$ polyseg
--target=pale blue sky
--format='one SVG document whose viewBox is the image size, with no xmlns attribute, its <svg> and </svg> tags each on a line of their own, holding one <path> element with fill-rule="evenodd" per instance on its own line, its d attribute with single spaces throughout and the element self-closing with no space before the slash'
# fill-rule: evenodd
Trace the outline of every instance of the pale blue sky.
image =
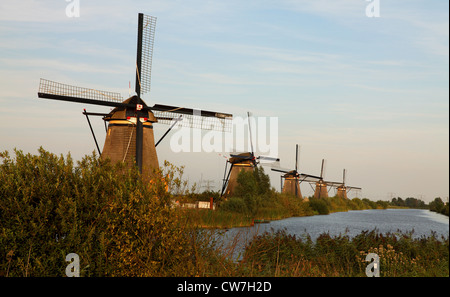
<svg viewBox="0 0 450 297">
<path fill-rule="evenodd" d="M 75 160 L 93 151 L 95 147 L 86 122 L 81 113 L 83 108 L 94 111 L 106 112 L 105 108 L 37 99 L 39 77 L 64 83 L 128 94 L 128 82 L 134 83 L 137 13 L 142 12 L 157 17 L 152 77 L 152 92 L 145 99 L 149 104 L 158 103 L 221 111 L 244 117 L 248 110 L 256 116 L 273 116 L 279 118 L 279 152 L 282 167 L 292 167 L 294 160 L 295 143 L 301 144 L 300 166 L 304 173 L 319 174 L 321 158 L 327 159 L 326 179 L 340 180 L 343 167 L 348 170 L 348 184 L 363 187 L 362 196 L 375 200 L 388 198 L 390 192 L 402 197 L 422 195 L 427 202 L 437 196 L 447 199 L 449 189 L 449 74 L 448 46 L 449 2 L 440 0 L 380 0 L 380 18 L 368 18 L 364 12 L 369 2 L 363 0 L 199 1 L 92 1 L 80 0 L 80 18 L 67 18 L 65 11 L 68 2 L 63 0 L 43 1 L 3 1 L 0 5 L 0 150 L 18 148 L 34 154 L 40 145 L 56 154 L 71 152 Z M 186 165 L 186 173 L 190 180 L 212 179 L 218 189 L 223 173 L 224 159 L 216 153 L 172 153 L 166 140 L 158 149 L 160 161 L 167 159 L 178 165 Z M 104 138 L 103 123 L 98 118 L 94 126 L 102 147 Z M 167 127 L 161 125 L 154 128 L 157 140 Z M 270 173 L 274 186 L 279 188 L 279 175 Z M 310 195 L 311 187 L 302 184 L 303 194 Z"/>
</svg>

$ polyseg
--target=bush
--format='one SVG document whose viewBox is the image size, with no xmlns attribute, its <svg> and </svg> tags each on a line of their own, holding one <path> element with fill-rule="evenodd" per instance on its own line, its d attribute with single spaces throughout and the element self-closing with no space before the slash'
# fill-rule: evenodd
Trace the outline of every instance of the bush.
<svg viewBox="0 0 450 297">
<path fill-rule="evenodd" d="M 439 197 L 435 198 L 431 203 L 430 201 L 429 206 L 430 210 L 435 212 L 440 213 L 444 210 L 445 206 L 445 205 L 441 198 Z"/>
<path fill-rule="evenodd" d="M 127 170 L 123 164 L 112 165 L 109 161 L 104 161 L 94 154 L 86 157 L 75 166 L 71 157 L 56 156 L 40 148 L 38 155 L 25 154 L 19 150 L 15 150 L 15 159 L 11 158 L 8 152 L 0 153 L 3 162 L 0 167 L 0 274 L 10 276 L 64 276 L 66 267 L 65 256 L 70 253 L 77 253 L 80 257 L 81 276 L 166 276 L 179 275 L 188 276 L 197 274 L 199 260 L 194 256 L 195 230 L 187 229 L 184 218 L 170 205 L 171 197 L 167 190 L 172 181 L 173 175 L 171 170 L 155 172 L 155 178 L 148 184 L 143 184 L 137 170 Z"/>
<path fill-rule="evenodd" d="M 323 199 L 319 198 L 310 198 L 309 204 L 312 209 L 318 213 L 318 214 L 323 215 L 329 214 L 329 212 L 330 212 L 326 202 Z"/>
<path fill-rule="evenodd" d="M 247 212 L 247 208 L 246 204 L 242 198 L 236 197 L 232 197 L 228 199 L 228 200 L 221 203 L 220 208 L 221 210 L 226 211 L 240 213 L 245 213 Z"/>
<path fill-rule="evenodd" d="M 357 198 L 353 198 L 350 202 L 350 208 L 353 210 L 361 210 L 366 208 L 363 201 L 361 199 Z"/>
<path fill-rule="evenodd" d="M 260 206 L 261 198 L 258 194 L 259 191 L 257 181 L 255 177 L 254 172 L 241 171 L 237 178 L 237 184 L 234 196 L 240 198 L 244 201 L 245 205 L 246 213 L 254 216 L 254 215 L 259 207 Z"/>
</svg>

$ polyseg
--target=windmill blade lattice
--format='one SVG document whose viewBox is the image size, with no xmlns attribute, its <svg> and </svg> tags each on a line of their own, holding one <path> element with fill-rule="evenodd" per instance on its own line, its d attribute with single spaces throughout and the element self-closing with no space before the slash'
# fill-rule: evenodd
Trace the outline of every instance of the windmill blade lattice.
<svg viewBox="0 0 450 297">
<path fill-rule="evenodd" d="M 136 92 L 138 95 L 148 93 L 150 92 L 151 82 L 151 75 L 152 65 L 153 51 L 156 23 L 157 18 L 155 17 L 142 14 L 139 14 L 138 25 L 138 48 L 136 66 L 137 70 L 136 77 Z"/>
<path fill-rule="evenodd" d="M 151 108 L 156 118 L 158 119 L 158 123 L 167 124 L 172 124 L 174 119 L 178 118 L 180 114 L 183 115 L 183 120 L 178 122 L 174 127 L 184 127 L 201 129 L 206 130 L 212 130 L 222 132 L 231 132 L 232 128 L 232 115 L 230 114 L 209 111 L 178 107 L 156 104 Z"/>
<path fill-rule="evenodd" d="M 120 93 L 96 90 L 96 89 L 80 87 L 71 85 L 64 84 L 41 78 L 39 86 L 38 97 L 42 98 L 84 103 L 117 107 L 122 105 L 123 98 Z"/>
</svg>

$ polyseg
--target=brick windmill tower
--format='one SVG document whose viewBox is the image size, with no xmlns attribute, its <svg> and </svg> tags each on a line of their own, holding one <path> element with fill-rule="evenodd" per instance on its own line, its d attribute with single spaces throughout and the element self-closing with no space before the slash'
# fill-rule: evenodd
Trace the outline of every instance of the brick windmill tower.
<svg viewBox="0 0 450 297">
<path fill-rule="evenodd" d="M 291 170 L 275 168 L 270 169 L 273 171 L 285 173 L 281 177 L 281 193 L 288 193 L 297 197 L 301 199 L 303 198 L 301 192 L 300 187 L 300 183 L 304 181 L 312 182 L 313 180 L 320 179 L 319 177 L 298 172 L 299 152 L 299 147 L 297 143 L 296 148 L 296 154 L 295 169 Z M 284 179 L 284 184 L 283 182 Z"/>
<path fill-rule="evenodd" d="M 252 132 L 250 122 L 250 112 L 247 112 L 248 118 L 249 137 L 250 137 L 251 152 L 246 152 L 238 154 L 230 154 L 230 158 L 226 162 L 225 170 L 221 192 L 221 197 L 225 197 L 225 198 L 233 196 L 234 191 L 237 184 L 237 179 L 239 174 L 242 170 L 248 172 L 253 172 L 255 167 L 258 165 L 260 160 L 264 160 L 268 162 L 279 162 L 279 158 L 276 158 L 264 156 L 255 156 L 252 139 Z M 228 168 L 228 163 L 230 165 L 229 170 Z M 227 168 L 229 173 L 227 175 Z"/>
<path fill-rule="evenodd" d="M 361 188 L 359 187 L 346 186 L 345 182 L 346 178 L 346 169 L 343 169 L 343 178 L 342 183 L 333 183 L 332 186 L 336 187 L 337 194 L 335 195 L 338 197 L 348 199 L 347 194 L 352 190 L 361 190 Z"/>
<path fill-rule="evenodd" d="M 325 161 L 326 160 L 322 159 L 321 171 L 319 181 L 315 182 L 315 189 L 314 198 L 328 198 L 328 182 L 327 182 L 323 180 L 324 172 Z"/>
</svg>

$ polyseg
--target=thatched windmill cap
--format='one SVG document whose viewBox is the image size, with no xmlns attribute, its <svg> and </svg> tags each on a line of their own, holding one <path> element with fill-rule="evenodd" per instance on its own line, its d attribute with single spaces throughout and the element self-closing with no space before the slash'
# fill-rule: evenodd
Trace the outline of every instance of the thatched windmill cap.
<svg viewBox="0 0 450 297">
<path fill-rule="evenodd" d="M 136 110 L 134 108 L 124 107 L 116 107 L 103 119 L 107 121 L 109 120 L 118 119 L 124 120 L 131 117 L 135 117 Z M 146 110 L 137 111 L 139 112 L 139 117 L 143 118 L 152 123 L 157 122 L 157 120 L 151 111 Z M 122 103 L 136 105 L 138 101 L 138 97 L 136 95 L 129 98 L 122 102 Z M 146 103 L 142 100 L 140 102 L 143 106 L 145 108 L 147 107 Z"/>
<path fill-rule="evenodd" d="M 253 155 L 249 152 L 245 152 L 247 153 L 243 153 L 236 155 L 241 157 L 243 158 L 235 157 L 231 157 L 229 160 L 230 163 L 234 164 L 243 163 L 247 163 L 252 162 Z"/>
</svg>

